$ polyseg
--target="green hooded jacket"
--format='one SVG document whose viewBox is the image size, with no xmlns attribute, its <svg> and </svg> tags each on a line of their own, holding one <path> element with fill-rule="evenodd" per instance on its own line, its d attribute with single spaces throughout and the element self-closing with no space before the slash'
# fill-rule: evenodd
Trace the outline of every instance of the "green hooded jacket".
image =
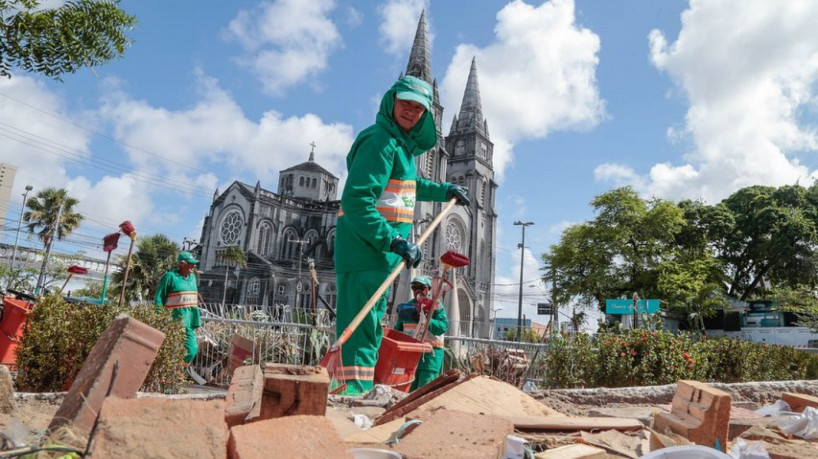
<svg viewBox="0 0 818 459">
<path fill-rule="evenodd" d="M 415 201 L 445 201 L 449 183 L 439 184 L 416 176 L 415 157 L 435 146 L 437 135 L 433 115 L 428 109 L 411 131 L 404 131 L 393 118 L 395 93 L 399 91 L 412 91 L 427 98 L 432 107 L 432 88 L 427 82 L 407 75 L 399 80 L 383 96 L 375 123 L 360 133 L 353 144 L 346 159 L 348 174 L 342 195 L 336 233 L 334 260 L 337 273 L 370 270 L 392 270 L 401 260 L 397 254 L 389 252 L 391 242 L 397 234 L 407 239 L 411 229 Z M 425 94 L 414 90 L 418 85 L 426 89 Z"/>
</svg>

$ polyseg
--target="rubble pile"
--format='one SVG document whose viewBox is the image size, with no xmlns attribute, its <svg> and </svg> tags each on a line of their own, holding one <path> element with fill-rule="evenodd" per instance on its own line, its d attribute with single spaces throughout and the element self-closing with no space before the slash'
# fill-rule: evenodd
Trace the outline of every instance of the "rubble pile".
<svg viewBox="0 0 818 459">
<path fill-rule="evenodd" d="M 142 329 L 144 325 L 127 316 L 118 318 L 95 346 L 51 423 L 52 431 L 69 429 L 82 441 L 71 445 L 78 454 L 87 457 L 152 457 L 241 459 L 274 457 L 433 458 L 467 457 L 472 458 L 556 458 L 663 457 L 656 454 L 697 447 L 697 457 L 749 457 L 761 450 L 773 458 L 818 458 L 818 412 L 818 384 L 811 393 L 783 392 L 773 406 L 757 407 L 735 399 L 728 388 L 689 380 L 656 390 L 663 396 L 648 399 L 644 406 L 619 407 L 595 399 L 604 389 L 563 391 L 562 396 L 584 398 L 597 406 L 582 416 L 558 411 L 548 400 L 560 401 L 553 391 L 528 393 L 488 375 L 463 375 L 454 369 L 409 395 L 382 385 L 362 397 L 328 395 L 329 377 L 325 368 L 276 364 L 236 366 L 228 392 L 202 397 L 136 393 L 164 336 Z M 15 396 L 7 370 L 0 365 L 0 406 L 5 413 L 15 412 Z M 620 402 L 640 398 L 622 388 L 619 399 L 613 389 L 606 400 Z M 3 427 L 5 449 L 26 447 L 11 440 L 11 425 Z"/>
</svg>

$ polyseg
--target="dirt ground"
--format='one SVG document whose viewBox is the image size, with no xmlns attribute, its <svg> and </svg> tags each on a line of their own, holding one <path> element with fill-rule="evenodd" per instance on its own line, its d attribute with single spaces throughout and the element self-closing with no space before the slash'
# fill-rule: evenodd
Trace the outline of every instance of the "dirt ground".
<svg viewBox="0 0 818 459">
<path fill-rule="evenodd" d="M 661 404 L 669 403 L 675 390 L 675 385 L 637 387 L 606 389 L 566 389 L 538 391 L 530 394 L 550 407 L 570 416 L 589 416 L 601 409 L 625 410 L 629 407 L 654 407 Z M 17 393 L 15 397 L 16 409 L 10 414 L 0 414 L 0 430 L 5 436 L 20 439 L 36 436 L 45 430 L 63 399 L 64 393 L 28 394 Z M 732 395 L 734 403 L 752 409 L 770 404 L 779 399 L 782 392 L 795 392 L 818 396 L 818 381 L 791 381 L 789 382 L 762 382 L 735 384 L 715 384 L 718 388 L 726 391 Z M 374 406 L 367 410 L 359 407 L 353 411 L 359 413 L 364 412 L 374 419 L 384 408 Z M 547 441 L 555 446 L 562 444 L 564 439 L 554 438 Z M 218 396 L 214 390 L 210 396 Z"/>
</svg>

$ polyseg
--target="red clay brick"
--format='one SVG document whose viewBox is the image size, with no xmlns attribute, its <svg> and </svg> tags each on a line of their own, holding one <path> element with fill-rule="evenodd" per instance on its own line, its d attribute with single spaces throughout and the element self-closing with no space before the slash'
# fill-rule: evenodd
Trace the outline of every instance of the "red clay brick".
<svg viewBox="0 0 818 459">
<path fill-rule="evenodd" d="M 262 398 L 261 419 L 266 419 L 296 415 L 315 415 L 324 416 L 326 412 L 327 397 L 329 384 L 329 378 L 326 368 L 318 366 L 303 366 L 267 363 L 264 368 L 264 390 Z"/>
<path fill-rule="evenodd" d="M 72 423 L 73 431 L 86 435 L 90 433 L 97 414 L 100 410 L 109 388 L 115 363 L 119 361 L 118 372 L 110 395 L 125 399 L 135 397 L 137 391 L 142 386 L 165 337 L 162 332 L 122 313 L 111 323 L 95 344 L 51 422 L 49 429 L 53 431 L 66 423 Z"/>
<path fill-rule="evenodd" d="M 788 403 L 793 412 L 803 412 L 806 407 L 818 408 L 818 397 L 806 394 L 792 393 L 786 392 L 782 394 L 782 400 Z"/>
<path fill-rule="evenodd" d="M 265 459 L 273 457 L 288 458 L 352 458 L 350 454 L 328 419 L 323 416 L 298 415 L 260 421 L 231 427 L 228 448 L 228 459 Z"/>
<path fill-rule="evenodd" d="M 225 420 L 229 427 L 258 419 L 261 413 L 261 409 L 264 379 L 263 373 L 261 369 L 258 365 L 249 365 L 237 368 L 232 377 L 230 386 L 227 393 L 226 398 Z"/>
<path fill-rule="evenodd" d="M 683 436 L 695 444 L 707 446 L 715 448 L 717 440 L 722 451 L 726 451 L 731 409 L 731 397 L 728 393 L 711 387 L 704 383 L 690 380 L 683 380 L 678 382 L 676 391 L 672 401 L 670 413 L 658 413 L 654 419 L 654 429 L 661 433 L 665 433 L 666 428 L 675 433 Z"/>
<path fill-rule="evenodd" d="M 419 419 L 424 422 L 408 434 L 393 449 L 402 455 L 404 459 L 446 459 L 454 457 L 473 458 L 501 458 L 504 452 L 506 436 L 514 433 L 514 424 L 510 421 L 492 416 L 441 409 L 433 412 L 414 412 L 409 417 L 413 419 Z"/>
<path fill-rule="evenodd" d="M 211 401 L 159 398 L 142 398 L 126 400 L 110 397 L 103 404 L 99 426 L 91 456 L 97 458 L 173 458 L 177 459 L 194 458 L 214 458 L 223 459 L 226 454 L 229 431 L 223 417 L 224 409 L 224 400 L 209 400 Z"/>
</svg>

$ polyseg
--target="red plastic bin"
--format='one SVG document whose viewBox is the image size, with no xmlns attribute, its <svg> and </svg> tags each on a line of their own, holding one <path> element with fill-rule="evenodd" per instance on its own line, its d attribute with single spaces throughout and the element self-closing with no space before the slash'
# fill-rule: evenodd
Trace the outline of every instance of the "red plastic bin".
<svg viewBox="0 0 818 459">
<path fill-rule="evenodd" d="M 383 339 L 380 346 L 378 360 L 376 364 L 374 379 L 375 384 L 383 384 L 388 385 L 398 390 L 408 393 L 415 376 L 419 360 L 423 353 L 432 351 L 431 346 L 419 341 L 408 335 L 393 329 L 385 328 Z"/>
<path fill-rule="evenodd" d="M 12 369 L 16 369 L 16 350 L 23 334 L 26 317 L 32 311 L 33 304 L 27 301 L 15 299 L 14 297 L 8 296 L 3 298 L 3 316 L 0 322 L 0 364 L 7 365 Z"/>
</svg>

